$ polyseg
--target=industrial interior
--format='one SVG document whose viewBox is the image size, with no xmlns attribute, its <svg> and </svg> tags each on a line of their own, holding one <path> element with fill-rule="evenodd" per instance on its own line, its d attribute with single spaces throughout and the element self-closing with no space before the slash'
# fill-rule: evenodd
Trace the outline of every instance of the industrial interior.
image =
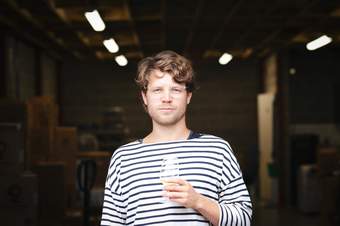
<svg viewBox="0 0 340 226">
<path fill-rule="evenodd" d="M 276 0 L 272 1 L 216 0 L 34 0 L 0 0 L 0 226 L 89 226 L 100 225 L 106 177 L 111 156 L 119 146 L 146 136 L 151 131 L 151 121 L 143 108 L 135 81 L 137 65 L 140 60 L 164 50 L 172 50 L 192 60 L 199 89 L 195 91 L 187 112 L 188 126 L 194 131 L 211 134 L 221 137 L 230 143 L 239 162 L 253 205 L 253 226 L 331 226 L 340 225 L 340 0 Z M 100 21 L 90 22 L 95 17 Z"/>
</svg>

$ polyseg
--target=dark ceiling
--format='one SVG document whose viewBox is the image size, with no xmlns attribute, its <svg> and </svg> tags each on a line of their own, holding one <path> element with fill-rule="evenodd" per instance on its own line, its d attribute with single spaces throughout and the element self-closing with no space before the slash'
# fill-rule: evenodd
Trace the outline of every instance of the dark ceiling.
<svg viewBox="0 0 340 226">
<path fill-rule="evenodd" d="M 0 0 L 0 23 L 2 27 L 18 34 L 43 48 L 54 49 L 81 58 L 112 59 L 115 54 L 109 53 L 103 45 L 102 40 L 113 37 L 121 48 L 117 54 L 124 54 L 129 60 L 136 60 L 165 49 L 171 49 L 197 60 L 212 59 L 217 58 L 225 51 L 232 53 L 235 57 L 244 58 L 251 56 L 262 56 L 272 51 L 294 45 L 304 45 L 309 41 L 323 34 L 331 36 L 334 41 L 331 45 L 337 46 L 340 42 L 340 0 L 251 0 L 247 1 L 237 0 L 196 0 L 82 0 Z M 85 18 L 83 13 L 97 9 L 101 15 L 106 25 L 106 29 L 102 32 L 95 32 Z"/>
</svg>

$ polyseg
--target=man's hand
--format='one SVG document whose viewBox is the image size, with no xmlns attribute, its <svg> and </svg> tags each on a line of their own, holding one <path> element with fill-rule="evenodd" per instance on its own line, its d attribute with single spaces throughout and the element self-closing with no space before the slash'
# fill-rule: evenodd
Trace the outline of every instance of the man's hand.
<svg viewBox="0 0 340 226">
<path fill-rule="evenodd" d="M 182 179 L 166 179 L 163 181 L 167 184 L 164 188 L 164 196 L 168 198 L 170 200 L 177 203 L 182 205 L 188 208 L 198 209 L 200 200 L 202 195 L 195 191 L 191 184 L 188 182 Z"/>
<path fill-rule="evenodd" d="M 217 201 L 212 200 L 206 197 L 195 191 L 195 190 L 190 183 L 182 179 L 164 179 L 163 183 L 168 184 L 164 188 L 164 196 L 170 200 L 184 206 L 184 207 L 189 208 L 195 209 L 199 212 L 214 225 L 218 225 L 220 213 Z"/>
</svg>

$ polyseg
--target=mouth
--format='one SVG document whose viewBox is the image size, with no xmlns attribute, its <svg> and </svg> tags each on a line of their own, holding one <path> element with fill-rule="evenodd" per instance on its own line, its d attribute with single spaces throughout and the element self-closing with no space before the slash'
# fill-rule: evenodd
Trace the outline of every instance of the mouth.
<svg viewBox="0 0 340 226">
<path fill-rule="evenodd" d="M 158 109 L 161 111 L 166 111 L 167 112 L 168 111 L 172 111 L 176 109 L 169 107 L 163 107 Z"/>
</svg>

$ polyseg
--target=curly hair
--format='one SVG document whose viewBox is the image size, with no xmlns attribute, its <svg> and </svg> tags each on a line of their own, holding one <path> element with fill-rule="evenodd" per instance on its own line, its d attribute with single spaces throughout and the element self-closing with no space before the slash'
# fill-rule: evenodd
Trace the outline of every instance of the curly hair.
<svg viewBox="0 0 340 226">
<path fill-rule="evenodd" d="M 167 50 L 168 51 L 163 51 L 151 57 L 147 57 L 139 62 L 138 67 L 137 75 L 135 80 L 140 89 L 146 93 L 149 80 L 151 73 L 155 70 L 159 70 L 159 71 L 168 73 L 173 76 L 174 81 L 178 83 L 184 83 L 188 92 L 192 92 L 195 90 L 194 73 L 191 62 L 189 60 L 175 52 Z"/>
</svg>

